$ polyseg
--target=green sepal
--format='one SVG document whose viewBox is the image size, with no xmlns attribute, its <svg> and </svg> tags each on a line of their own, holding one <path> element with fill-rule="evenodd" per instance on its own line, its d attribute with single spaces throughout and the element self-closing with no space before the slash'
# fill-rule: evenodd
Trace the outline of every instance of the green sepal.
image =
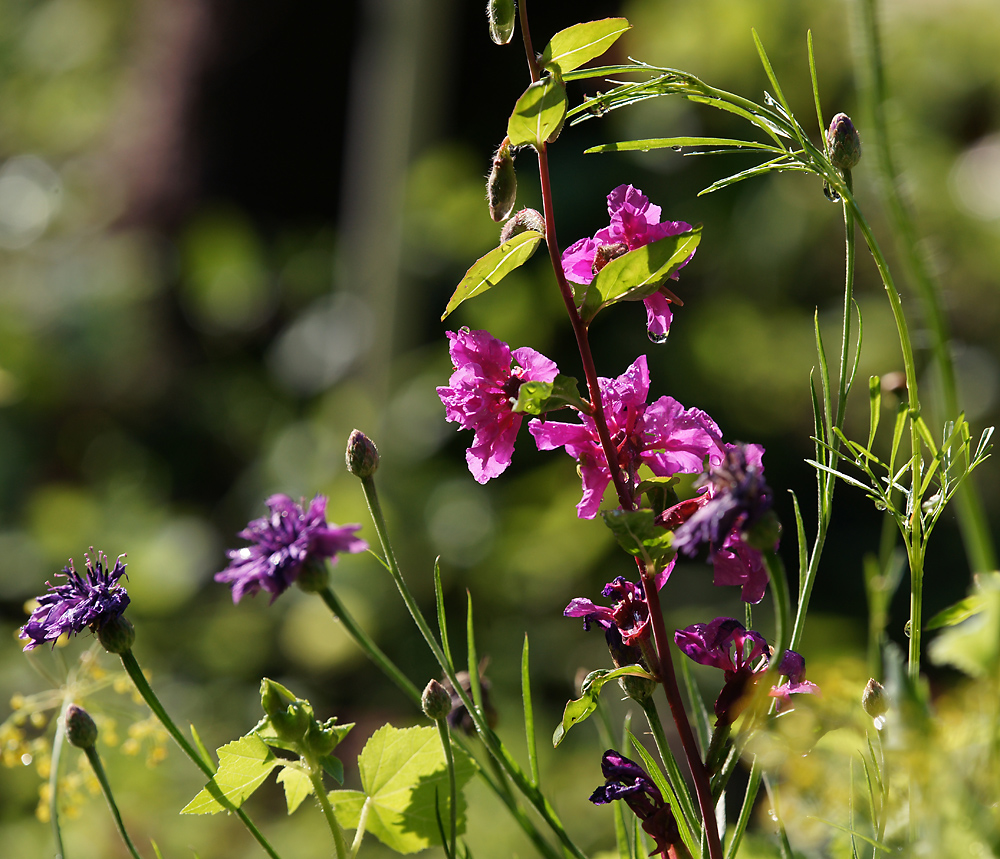
<svg viewBox="0 0 1000 859">
<path fill-rule="evenodd" d="M 450 315 L 460 304 L 469 299 L 478 296 L 494 286 L 508 274 L 526 262 L 534 253 L 543 235 L 535 230 L 527 230 L 511 238 L 476 261 L 467 271 L 450 299 L 442 316 L 442 321 Z"/>
<path fill-rule="evenodd" d="M 562 720 L 553 733 L 553 747 L 558 747 L 570 729 L 584 721 L 597 709 L 599 696 L 602 688 L 607 682 L 626 676 L 636 676 L 651 680 L 656 679 L 638 665 L 629 665 L 614 669 L 598 669 L 587 675 L 582 685 L 580 698 L 568 701 L 565 707 Z"/>
<path fill-rule="evenodd" d="M 602 511 L 602 517 L 621 547 L 630 554 L 643 559 L 647 565 L 655 565 L 659 571 L 677 554 L 671 546 L 674 533 L 655 523 L 655 512 L 647 507 L 632 511 L 627 511 L 619 509 Z"/>
<path fill-rule="evenodd" d="M 331 754 L 323 756 L 319 759 L 319 763 L 324 771 L 339 784 L 343 784 L 344 776 L 344 769 L 343 764 L 338 758 Z"/>
<path fill-rule="evenodd" d="M 640 300 L 654 294 L 665 280 L 678 270 L 695 250 L 700 242 L 702 226 L 698 225 L 690 231 L 673 236 L 669 236 L 628 252 L 605 265 L 589 285 L 580 287 L 578 294 L 581 315 L 585 324 L 589 325 L 600 310 L 617 302 Z"/>
<path fill-rule="evenodd" d="M 618 17 L 576 24 L 555 34 L 542 53 L 540 60 L 541 65 L 549 71 L 568 72 L 605 53 L 616 40 L 631 27 L 626 18 Z"/>
<path fill-rule="evenodd" d="M 567 406 L 571 406 L 586 414 L 592 414 L 592 406 L 579 395 L 578 381 L 572 377 L 558 375 L 553 382 L 531 381 L 524 382 L 520 385 L 517 399 L 512 407 L 512 411 L 533 415 L 538 415 Z"/>
<path fill-rule="evenodd" d="M 517 101 L 508 122 L 507 135 L 511 146 L 531 145 L 539 149 L 544 143 L 555 140 L 561 130 L 567 111 L 567 97 L 564 83 L 558 73 L 553 73 L 531 84 Z"/>
</svg>

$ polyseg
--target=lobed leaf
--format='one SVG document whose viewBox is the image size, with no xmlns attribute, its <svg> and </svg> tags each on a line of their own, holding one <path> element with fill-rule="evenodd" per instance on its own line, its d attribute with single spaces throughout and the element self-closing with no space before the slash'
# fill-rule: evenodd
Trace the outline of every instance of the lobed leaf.
<svg viewBox="0 0 1000 859">
<path fill-rule="evenodd" d="M 626 18 L 618 17 L 576 24 L 555 34 L 542 53 L 540 61 L 543 68 L 561 73 L 568 72 L 605 53 L 616 40 L 631 27 Z"/>
<path fill-rule="evenodd" d="M 442 321 L 446 318 L 463 302 L 479 295 L 496 285 L 507 275 L 528 260 L 533 254 L 542 238 L 542 234 L 533 230 L 526 230 L 500 245 L 476 261 L 463 277 L 449 301 L 442 317 Z"/>
<path fill-rule="evenodd" d="M 292 814 L 306 797 L 313 793 L 313 784 L 308 775 L 298 768 L 290 766 L 284 766 L 278 774 L 277 781 L 284 787 L 288 814 Z"/>
<path fill-rule="evenodd" d="M 283 764 L 254 732 L 218 748 L 219 768 L 211 782 L 232 805 L 239 807 L 263 783 L 270 771 Z M 181 814 L 214 814 L 228 809 L 213 796 L 213 792 L 206 786 L 181 810 Z"/>
</svg>

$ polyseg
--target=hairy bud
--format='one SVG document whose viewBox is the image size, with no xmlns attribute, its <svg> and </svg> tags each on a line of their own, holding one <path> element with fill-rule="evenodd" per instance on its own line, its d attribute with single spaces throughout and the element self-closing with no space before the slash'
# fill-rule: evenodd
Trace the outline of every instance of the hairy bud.
<svg viewBox="0 0 1000 859">
<path fill-rule="evenodd" d="M 498 45 L 504 45 L 509 43 L 512 37 L 516 18 L 516 11 L 515 0 L 489 0 L 487 8 L 487 14 L 490 36 L 493 42 Z"/>
<path fill-rule="evenodd" d="M 868 681 L 862 696 L 861 702 L 864 710 L 876 722 L 876 727 L 880 728 L 884 722 L 884 717 L 888 709 L 888 699 L 883 686 L 873 678 Z"/>
<path fill-rule="evenodd" d="M 130 650 L 135 639 L 135 629 L 131 622 L 122 615 L 118 615 L 102 623 L 97 630 L 97 637 L 103 647 L 110 653 L 123 654 Z"/>
<path fill-rule="evenodd" d="M 346 452 L 346 464 L 349 472 L 360 479 L 365 479 L 373 475 L 379 466 L 379 453 L 374 443 L 360 430 L 354 429 L 351 434 L 348 441 Z"/>
<path fill-rule="evenodd" d="M 494 155 L 487 185 L 487 198 L 491 218 L 496 222 L 502 221 L 510 215 L 516 201 L 517 181 L 510 146 L 506 138 Z"/>
<path fill-rule="evenodd" d="M 98 734 L 98 729 L 93 719 L 87 711 L 75 704 L 71 704 L 68 708 L 65 715 L 65 723 L 67 731 L 67 737 L 70 743 L 77 748 L 86 749 L 91 748 L 95 745 Z"/>
<path fill-rule="evenodd" d="M 515 236 L 528 230 L 533 230 L 545 234 L 544 217 L 536 209 L 526 208 L 520 210 L 503 225 L 500 238 L 501 244 L 509 240 Z"/>
<path fill-rule="evenodd" d="M 862 147 L 859 135 L 850 117 L 843 113 L 838 113 L 832 120 L 826 135 L 830 159 L 834 166 L 842 170 L 851 170 L 860 160 Z"/>
<path fill-rule="evenodd" d="M 431 679 L 422 693 L 421 704 L 424 714 L 429 718 L 436 721 L 447 718 L 452 708 L 452 698 L 447 689 L 436 679 Z"/>
</svg>

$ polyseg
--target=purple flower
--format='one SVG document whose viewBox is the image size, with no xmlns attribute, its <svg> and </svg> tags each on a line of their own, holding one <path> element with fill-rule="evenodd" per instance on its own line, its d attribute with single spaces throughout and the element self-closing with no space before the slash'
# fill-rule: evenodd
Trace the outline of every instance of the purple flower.
<svg viewBox="0 0 1000 859">
<path fill-rule="evenodd" d="M 627 371 L 616 379 L 600 378 L 599 383 L 605 415 L 612 442 L 617 451 L 618 463 L 631 487 L 637 486 L 639 466 L 647 465 L 656 476 L 668 477 L 678 473 L 694 473 L 703 470 L 706 456 L 713 465 L 722 462 L 721 430 L 707 414 L 697 409 L 686 409 L 671 397 L 665 396 L 648 405 L 649 379 L 646 357 L 641 354 Z M 584 495 L 577 506 L 579 518 L 593 518 L 597 513 L 605 491 L 612 478 L 594 418 L 581 414 L 581 425 L 535 420 L 528 425 L 540 451 L 562 447 L 579 462 Z"/>
<path fill-rule="evenodd" d="M 732 723 L 744 708 L 749 694 L 760 678 L 768 670 L 772 653 L 763 636 L 752 630 L 748 630 L 738 621 L 732 618 L 720 617 L 707 624 L 695 624 L 675 632 L 675 642 L 680 650 L 697 663 L 724 670 L 725 683 L 715 704 L 715 712 L 720 722 Z M 768 694 L 779 699 L 778 712 L 790 706 L 789 694 L 803 692 L 818 695 L 819 689 L 815 684 L 804 680 L 805 664 L 803 657 L 791 650 L 785 652 L 779 664 L 779 672 L 789 678 L 788 683 L 772 687 Z"/>
<path fill-rule="evenodd" d="M 272 602 L 296 580 L 305 564 L 327 558 L 336 563 L 336 552 L 356 553 L 368 549 L 367 543 L 354 535 L 361 525 L 331 526 L 325 520 L 327 498 L 318 494 L 306 510 L 285 494 L 276 494 L 266 500 L 271 515 L 250 522 L 238 535 L 252 544 L 243 548 L 229 550 L 230 565 L 214 577 L 216 581 L 231 584 L 234 603 L 238 603 L 244 595 L 254 595 L 262 589 L 272 594 Z"/>
<path fill-rule="evenodd" d="M 641 766 L 613 750 L 607 750 L 602 757 L 602 770 L 606 783 L 596 789 L 589 800 L 596 805 L 604 805 L 616 800 L 623 800 L 640 820 L 644 831 L 654 839 L 656 847 L 650 855 L 658 852 L 665 856 L 672 845 L 677 843 L 680 839 L 675 819 L 669 805 L 664 800 L 660 791 Z"/>
<path fill-rule="evenodd" d="M 511 351 L 508 345 L 482 330 L 474 331 L 464 328 L 457 332 L 446 332 L 450 340 L 450 353 L 455 369 L 448 386 L 437 387 L 437 392 L 446 410 L 446 419 L 475 432 L 474 442 L 467 452 L 469 470 L 478 482 L 482 483 L 501 474 L 510 465 L 515 439 L 524 415 L 511 411 L 521 383 L 528 381 L 553 382 L 559 372 L 555 363 L 533 349 L 524 347 Z M 512 355 L 517 364 L 512 367 Z"/>
<path fill-rule="evenodd" d="M 98 552 L 95 559 L 86 554 L 85 576 L 76 571 L 71 558 L 68 566 L 55 575 L 67 579 L 64 584 L 53 585 L 47 582 L 48 592 L 37 598 L 38 605 L 32 612 L 28 621 L 20 630 L 19 637 L 29 641 L 23 649 L 28 651 L 47 641 L 55 642 L 63 633 L 76 634 L 89 627 L 96 632 L 103 626 L 118 618 L 129 604 L 130 599 L 125 589 L 117 584 L 125 572 L 124 555 L 118 557 L 113 568 L 109 569 L 106 554 Z"/>
<path fill-rule="evenodd" d="M 600 270 L 613 259 L 659 239 L 689 231 L 692 227 L 684 222 L 660 222 L 661 208 L 650 203 L 641 191 L 630 185 L 620 185 L 607 196 L 610 225 L 600 230 L 591 238 L 582 238 L 564 251 L 562 258 L 563 270 L 568 280 L 581 284 L 589 284 Z M 658 340 L 667 336 L 672 317 L 670 301 L 677 298 L 662 287 L 660 291 L 644 299 L 647 312 L 647 327 L 650 337 Z M 676 272 L 671 279 L 678 279 Z"/>
</svg>

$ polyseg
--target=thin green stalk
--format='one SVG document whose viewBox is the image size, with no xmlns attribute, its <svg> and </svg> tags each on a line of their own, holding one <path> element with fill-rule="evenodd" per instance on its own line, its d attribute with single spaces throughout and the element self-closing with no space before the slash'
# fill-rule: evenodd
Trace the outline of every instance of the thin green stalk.
<svg viewBox="0 0 1000 859">
<path fill-rule="evenodd" d="M 142 859 L 128 834 L 116 804 L 110 784 L 106 776 L 99 754 L 94 746 L 83 749 L 105 796 L 113 816 L 120 835 L 133 859 Z"/>
<path fill-rule="evenodd" d="M 348 850 L 343 830 L 336 818 L 328 798 L 322 778 L 322 767 L 317 763 L 309 763 L 309 776 L 313 786 L 314 792 L 319 802 L 334 839 L 336 855 L 337 859 L 348 859 Z"/>
<path fill-rule="evenodd" d="M 551 804 L 525 774 L 509 754 L 487 723 L 481 710 L 477 708 L 458 681 L 454 671 L 402 576 L 388 536 L 388 530 L 373 478 L 369 476 L 360 479 L 375 529 L 381 544 L 389 571 L 410 614 L 439 665 L 473 720 L 479 734 L 491 755 L 505 771 L 528 801 L 532 804 L 566 848 L 578 859 L 586 859 L 585 855 L 569 836 Z"/>
<path fill-rule="evenodd" d="M 670 749 L 654 702 L 651 698 L 643 702 L 639 702 L 642 707 L 659 754 L 669 776 L 669 780 L 674 790 L 680 808 L 678 809 L 684 816 L 690 830 L 697 833 L 699 828 L 697 811 L 691 802 L 687 786 Z"/>
<path fill-rule="evenodd" d="M 317 593 L 333 614 L 342 624 L 344 628 L 372 661 L 404 692 L 419 709 L 421 705 L 421 693 L 417 688 L 375 643 L 349 613 L 343 603 L 328 585 Z"/>
<path fill-rule="evenodd" d="M 748 785 L 738 819 L 726 852 L 726 859 L 734 859 L 739 849 L 743 836 L 748 825 L 761 780 L 762 769 L 758 759 L 754 757 L 751 767 Z"/>
<path fill-rule="evenodd" d="M 450 734 L 447 719 L 436 719 L 437 726 L 445 757 L 449 778 L 449 848 L 446 852 L 449 857 L 455 859 L 456 855 L 455 851 L 457 838 L 457 788 L 453 750 L 451 745 Z"/>
<path fill-rule="evenodd" d="M 355 859 L 360 848 L 367 826 L 367 821 L 372 803 L 372 799 L 370 796 L 366 798 L 359 816 L 359 820 L 354 839 L 350 849 L 350 859 Z"/>
<path fill-rule="evenodd" d="M 63 747 L 66 734 L 66 726 L 65 721 L 67 709 L 72 702 L 67 698 L 63 703 L 56 725 L 56 729 L 52 745 L 52 754 L 49 777 L 49 801 L 50 817 L 56 849 L 56 859 L 64 859 L 65 855 L 59 818 L 58 795 L 58 781 Z"/>
<path fill-rule="evenodd" d="M 281 859 L 275 850 L 242 809 L 234 806 L 222 793 L 212 779 L 215 774 L 214 768 L 190 744 L 167 713 L 151 688 L 133 654 L 130 649 L 119 654 L 124 668 L 147 705 L 182 750 L 210 780 L 207 787 L 213 798 L 228 810 L 235 812 L 253 837 L 272 859 Z"/>
</svg>

